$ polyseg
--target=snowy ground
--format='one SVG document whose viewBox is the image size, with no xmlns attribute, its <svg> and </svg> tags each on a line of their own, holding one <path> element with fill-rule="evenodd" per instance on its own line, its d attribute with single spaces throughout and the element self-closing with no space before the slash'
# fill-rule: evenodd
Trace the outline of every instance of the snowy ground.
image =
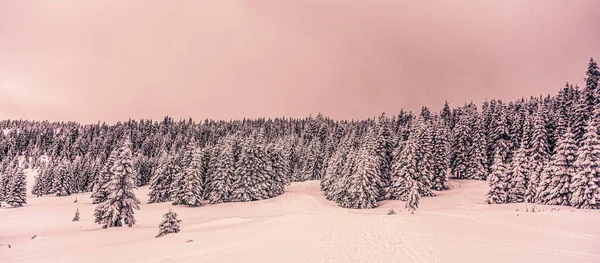
<svg viewBox="0 0 600 263">
<path fill-rule="evenodd" d="M 438 197 L 422 199 L 421 207 L 414 215 L 402 210 L 404 202 L 394 201 L 382 202 L 381 207 L 373 210 L 351 210 L 340 208 L 325 199 L 320 191 L 318 181 L 291 184 L 285 194 L 276 198 L 257 202 L 208 205 L 199 208 L 173 207 L 183 221 L 181 233 L 155 238 L 159 223 L 170 204 L 146 204 L 148 188 L 141 188 L 137 193 L 143 203 L 140 211 L 136 211 L 137 226 L 133 228 L 103 229 L 93 223 L 93 206 L 88 193 L 65 197 L 29 197 L 29 204 L 22 209 L 0 208 L 0 262 L 462 262 L 600 262 L 600 213 L 563 207 L 557 212 L 549 206 L 538 206 L 545 211 L 524 213 L 525 204 L 487 205 L 482 202 L 486 187 L 484 181 L 451 181 L 452 190 L 438 193 Z M 70 221 L 78 207 L 81 213 L 81 222 Z M 391 207 L 397 211 L 396 215 L 385 215 Z M 76 196 L 80 202 L 72 203 Z"/>
</svg>

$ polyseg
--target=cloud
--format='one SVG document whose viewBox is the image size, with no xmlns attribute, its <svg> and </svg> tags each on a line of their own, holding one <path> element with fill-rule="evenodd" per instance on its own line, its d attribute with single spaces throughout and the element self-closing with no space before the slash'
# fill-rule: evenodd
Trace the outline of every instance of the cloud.
<svg viewBox="0 0 600 263">
<path fill-rule="evenodd" d="M 423 104 L 438 110 L 446 99 L 454 106 L 469 101 L 481 102 L 486 98 L 514 99 L 524 96 L 555 92 L 567 81 L 580 83 L 590 56 L 600 57 L 600 17 L 593 11 L 600 9 L 600 2 L 593 0 L 581 1 L 576 5 L 561 1 L 547 1 L 541 6 L 533 1 L 435 1 L 411 2 L 384 0 L 375 2 L 345 1 L 255 1 L 103 1 L 99 2 L 81 1 L 42 2 L 2 1 L 0 5 L 0 59 L 0 71 L 18 85 L 4 86 L 20 98 L 4 95 L 3 111 L 10 116 L 34 119 L 73 120 L 88 122 L 125 120 L 129 118 L 160 118 L 164 116 L 225 119 L 249 117 L 303 116 L 320 111 L 335 118 L 362 118 L 377 115 L 383 110 L 393 114 L 402 108 L 418 111 Z"/>
</svg>

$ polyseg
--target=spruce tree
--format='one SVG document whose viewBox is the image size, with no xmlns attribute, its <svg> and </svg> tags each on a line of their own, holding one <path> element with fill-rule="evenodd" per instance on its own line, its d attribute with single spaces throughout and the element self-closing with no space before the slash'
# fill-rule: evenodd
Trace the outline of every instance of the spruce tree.
<svg viewBox="0 0 600 263">
<path fill-rule="evenodd" d="M 70 171 L 71 166 L 69 162 L 66 158 L 63 158 L 58 165 L 58 170 L 54 177 L 53 184 L 53 189 L 57 196 L 65 196 L 69 195 L 73 192 L 73 188 L 72 183 L 73 179 L 71 169 Z"/>
<path fill-rule="evenodd" d="M 454 138 L 452 147 L 451 162 L 451 171 L 454 176 L 459 179 L 464 179 L 468 178 L 469 173 L 468 169 L 469 167 L 471 147 L 472 147 L 472 134 L 469 116 L 463 113 L 459 118 L 454 129 Z"/>
<path fill-rule="evenodd" d="M 569 201 L 571 198 L 570 186 L 571 182 L 571 178 L 575 172 L 574 163 L 576 159 L 577 147 L 573 138 L 574 136 L 569 129 L 567 131 L 559 141 L 556 151 L 548 165 L 548 171 L 544 174 L 537 191 L 538 195 L 536 199 L 540 204 L 559 205 L 569 205 Z"/>
<path fill-rule="evenodd" d="M 494 163 L 491 168 L 492 171 L 490 175 L 487 180 L 489 186 L 489 190 L 486 196 L 486 202 L 489 204 L 501 204 L 507 202 L 506 183 L 506 168 L 504 162 L 502 158 L 501 153 L 497 152 L 494 158 Z"/>
<path fill-rule="evenodd" d="M 405 195 L 407 196 L 407 200 L 405 206 L 407 210 L 411 211 L 412 215 L 414 212 L 418 207 L 420 198 L 417 182 L 411 179 L 408 179 L 406 183 L 407 186 Z"/>
<path fill-rule="evenodd" d="M 528 151 L 530 166 L 530 176 L 527 188 L 527 201 L 532 203 L 537 202 L 537 191 L 541 178 L 541 174 L 549 160 L 550 155 L 548 141 L 548 137 L 546 127 L 546 119 L 543 107 L 540 102 L 533 121 L 532 139 Z"/>
<path fill-rule="evenodd" d="M 200 206 L 202 195 L 204 191 L 204 186 L 201 180 L 202 158 L 201 152 L 197 147 L 195 141 L 190 141 L 186 147 L 185 153 L 183 155 L 183 162 L 184 166 L 181 173 L 181 178 L 177 181 L 178 185 L 177 189 L 175 193 L 173 205 L 177 205 Z"/>
<path fill-rule="evenodd" d="M 21 207 L 25 204 L 27 204 L 27 188 L 26 186 L 27 182 L 26 177 L 21 167 L 16 167 L 11 171 L 12 175 L 10 179 L 9 186 L 6 192 L 6 203 L 13 207 Z"/>
<path fill-rule="evenodd" d="M 525 143 L 523 142 L 514 157 L 511 163 L 507 178 L 508 188 L 507 186 L 508 197 L 507 202 L 516 203 L 520 203 L 525 201 L 526 188 L 527 184 L 527 179 L 529 175 L 529 170 L 528 161 L 525 150 Z"/>
<path fill-rule="evenodd" d="M 176 164 L 176 160 L 177 156 L 163 152 L 158 162 L 158 166 L 153 173 L 149 188 L 150 190 L 148 194 L 149 195 L 149 199 L 148 203 L 157 203 L 171 201 L 173 196 L 172 195 L 173 192 L 172 187 L 179 170 Z"/>
<path fill-rule="evenodd" d="M 169 211 L 163 215 L 163 220 L 159 226 L 159 231 L 157 235 L 154 237 L 156 238 L 164 236 L 168 234 L 176 233 L 180 232 L 180 225 L 181 221 L 177 217 L 177 213 L 173 212 L 169 207 Z"/>
<path fill-rule="evenodd" d="M 449 159 L 450 147 L 448 137 L 449 132 L 446 125 L 440 117 L 436 117 L 436 120 L 434 128 L 435 133 L 433 138 L 434 142 L 434 146 L 432 150 L 433 166 L 433 172 L 432 189 L 440 191 L 446 188 L 448 180 L 447 175 L 449 164 Z"/>
<path fill-rule="evenodd" d="M 570 203 L 573 207 L 584 209 L 600 209 L 600 142 L 597 133 L 597 125 L 595 120 L 591 120 L 587 127 L 587 131 L 583 137 L 583 143 L 578 152 L 578 156 L 575 165 L 575 172 L 570 187 L 571 196 Z"/>
<path fill-rule="evenodd" d="M 139 206 L 140 202 L 133 191 L 136 188 L 135 183 L 135 172 L 133 168 L 133 157 L 131 152 L 129 139 L 122 144 L 119 156 L 116 160 L 114 166 L 110 169 L 112 176 L 110 188 L 110 194 L 107 200 L 96 207 L 95 212 L 95 223 L 103 225 L 103 228 L 112 227 L 121 227 L 124 225 L 131 227 L 136 223 L 134 216 L 134 210 L 139 210 Z"/>
<path fill-rule="evenodd" d="M 394 141 L 389 125 L 388 120 L 383 112 L 377 124 L 376 129 L 375 139 L 376 143 L 376 149 L 379 160 L 380 166 L 380 172 L 382 180 L 383 188 L 387 187 L 390 183 L 390 177 L 391 167 L 393 159 Z"/>
<path fill-rule="evenodd" d="M 267 159 L 264 146 L 262 140 L 250 139 L 244 143 L 238 164 L 234 173 L 231 201 L 236 202 L 245 202 L 265 199 L 269 198 L 268 191 L 270 187 L 270 166 Z"/>
<path fill-rule="evenodd" d="M 478 122 L 472 130 L 473 135 L 473 141 L 468 153 L 469 158 L 467 162 L 467 166 L 465 178 L 467 179 L 482 180 L 486 180 L 488 172 L 487 165 L 486 149 L 486 145 L 485 136 L 483 132 L 483 128 L 480 121 L 476 121 Z"/>
<path fill-rule="evenodd" d="M 394 200 L 399 200 L 404 201 L 408 200 L 408 193 L 411 186 L 409 181 L 414 181 L 418 184 L 419 183 L 415 180 L 415 176 L 418 172 L 418 167 L 416 153 L 416 139 L 413 134 L 405 143 L 401 152 L 395 157 L 392 169 L 392 183 L 387 193 L 387 198 Z"/>
<path fill-rule="evenodd" d="M 321 142 L 317 139 L 313 139 L 308 145 L 306 152 L 304 161 L 303 165 L 302 176 L 301 181 L 312 180 L 317 180 L 321 179 L 322 172 L 323 166 L 323 155 L 322 146 Z"/>
<path fill-rule="evenodd" d="M 235 167 L 233 147 L 233 140 L 230 138 L 226 138 L 218 147 L 210 162 L 214 163 L 212 170 L 213 171 L 209 174 L 205 197 L 212 204 L 222 203 L 230 201 L 232 187 L 232 183 L 231 181 L 234 176 Z"/>
<path fill-rule="evenodd" d="M 433 161 L 433 131 L 429 120 L 421 119 L 420 117 L 415 125 L 415 129 L 411 132 L 417 136 L 418 135 L 416 151 L 417 163 L 418 167 L 416 177 L 412 177 L 419 182 L 419 191 L 421 196 L 435 196 L 431 190 L 432 186 L 434 162 Z"/>
<path fill-rule="evenodd" d="M 113 166 L 119 154 L 120 147 L 119 149 L 115 149 L 111 152 L 109 156 L 105 162 L 101 171 L 96 178 L 94 185 L 93 192 L 91 196 L 93 199 L 92 203 L 97 204 L 101 203 L 107 200 L 109 194 L 109 188 L 112 179 L 110 170 Z"/>
<path fill-rule="evenodd" d="M 373 137 L 372 132 L 369 132 L 363 141 L 358 157 L 356 170 L 349 178 L 349 183 L 347 189 L 348 196 L 345 202 L 341 203 L 342 207 L 361 209 L 367 209 L 377 207 L 377 201 L 382 195 L 380 169 L 380 160 L 376 150 L 376 144 Z"/>
<path fill-rule="evenodd" d="M 282 142 L 277 143 L 269 146 L 267 150 L 267 157 L 269 158 L 271 169 L 270 167 L 271 177 L 270 179 L 271 183 L 271 188 L 269 192 L 269 197 L 272 197 L 280 195 L 284 193 L 286 187 L 289 183 L 289 179 L 288 175 L 289 165 L 285 158 L 284 153 Z"/>
</svg>

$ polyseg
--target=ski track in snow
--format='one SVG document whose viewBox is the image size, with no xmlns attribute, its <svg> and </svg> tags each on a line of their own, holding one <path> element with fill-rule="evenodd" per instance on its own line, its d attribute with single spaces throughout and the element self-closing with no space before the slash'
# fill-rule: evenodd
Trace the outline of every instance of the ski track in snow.
<svg viewBox="0 0 600 263">
<path fill-rule="evenodd" d="M 528 213 L 516 219 L 515 209 L 520 205 L 497 206 L 483 204 L 484 182 L 472 182 L 451 180 L 452 188 L 433 198 L 422 198 L 419 210 L 414 215 L 400 209 L 405 203 L 398 201 L 384 201 L 379 208 L 367 210 L 344 209 L 327 200 L 320 190 L 319 180 L 292 184 L 283 195 L 272 199 L 246 203 L 230 203 L 192 208 L 177 206 L 172 207 L 183 221 L 180 233 L 154 238 L 162 215 L 171 204 L 141 204 L 141 211 L 136 211 L 137 226 L 133 228 L 103 230 L 92 221 L 93 206 L 87 193 L 64 197 L 49 196 L 40 198 L 29 196 L 30 204 L 23 208 L 14 209 L 0 208 L 0 258 L 1 262 L 287 262 L 508 262 L 503 257 L 511 254 L 522 255 L 510 262 L 600 262 L 600 213 L 573 213 L 566 211 L 552 213 Z M 70 222 L 75 208 L 79 208 L 82 215 L 82 222 Z M 137 195 L 142 197 L 147 194 L 147 188 L 137 189 Z M 385 215 L 391 207 L 398 211 L 394 216 Z M 471 253 L 467 248 L 480 249 L 479 253 Z M 487 253 L 497 253 L 496 257 L 488 257 Z M 34 234 L 38 234 L 37 240 L 29 239 Z M 73 203 L 76 195 L 79 202 Z"/>
</svg>

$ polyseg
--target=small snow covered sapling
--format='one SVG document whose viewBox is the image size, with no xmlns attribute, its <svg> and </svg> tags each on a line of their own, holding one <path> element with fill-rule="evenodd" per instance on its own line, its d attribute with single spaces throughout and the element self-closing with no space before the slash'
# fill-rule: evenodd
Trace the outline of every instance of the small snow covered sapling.
<svg viewBox="0 0 600 263">
<path fill-rule="evenodd" d="M 159 226 L 159 233 L 154 237 L 156 238 L 169 234 L 174 233 L 178 233 L 180 230 L 180 224 L 181 220 L 177 219 L 177 213 L 173 212 L 170 207 L 169 210 L 166 214 L 163 215 L 163 220 Z"/>
<path fill-rule="evenodd" d="M 77 196 L 74 201 L 74 203 L 78 203 Z"/>
<path fill-rule="evenodd" d="M 388 215 L 392 215 L 396 214 L 394 210 L 392 209 L 391 208 L 387 214 Z"/>
<path fill-rule="evenodd" d="M 79 221 L 80 217 L 80 213 L 78 209 L 77 209 L 75 214 L 72 220 L 73 221 Z"/>
</svg>

